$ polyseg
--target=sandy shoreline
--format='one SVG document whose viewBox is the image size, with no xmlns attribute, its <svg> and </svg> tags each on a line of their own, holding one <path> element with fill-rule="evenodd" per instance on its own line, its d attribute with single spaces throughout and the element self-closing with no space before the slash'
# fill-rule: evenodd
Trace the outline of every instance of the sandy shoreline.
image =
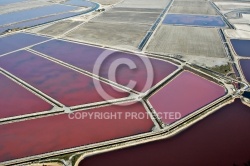
<svg viewBox="0 0 250 166">
<path fill-rule="evenodd" d="M 26 166 L 64 166 L 60 163 L 54 162 L 50 163 L 36 163 L 28 165 Z"/>
</svg>

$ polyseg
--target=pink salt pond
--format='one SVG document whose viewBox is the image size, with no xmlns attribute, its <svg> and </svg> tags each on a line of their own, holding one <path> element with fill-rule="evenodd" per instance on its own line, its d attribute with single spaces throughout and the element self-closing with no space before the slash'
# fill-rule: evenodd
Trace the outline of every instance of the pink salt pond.
<svg viewBox="0 0 250 166">
<path fill-rule="evenodd" d="M 48 103 L 40 98 L 36 95 L 16 83 L 4 75 L 0 73 L 0 100 L 0 118 L 7 118 L 22 115 L 47 111 L 53 108 L 53 106 Z"/>
<path fill-rule="evenodd" d="M 207 80 L 193 73 L 188 71 L 184 71 L 167 84 L 157 92 L 149 98 L 149 101 L 161 119 L 165 124 L 171 124 L 188 115 L 221 97 L 226 94 L 225 88 L 217 84 Z"/>
<path fill-rule="evenodd" d="M 168 62 L 151 58 L 148 58 L 144 56 L 139 56 L 134 54 L 116 51 L 107 50 L 105 49 L 91 46 L 58 40 L 51 40 L 51 41 L 40 44 L 31 48 L 34 50 L 74 66 L 92 73 L 95 67 L 99 65 L 100 67 L 99 73 L 94 73 L 104 78 L 108 79 L 121 85 L 127 86 L 130 80 L 136 81 L 136 85 L 132 89 L 138 92 L 145 92 L 165 78 L 177 69 L 178 67 Z M 119 66 L 115 71 L 115 78 L 109 78 L 110 67 L 114 64 L 120 60 L 122 60 L 123 65 L 119 65 Z M 152 78 L 152 85 L 145 87 L 148 78 Z M 135 67 L 131 69 L 125 62 L 129 62 L 130 65 L 134 63 Z M 98 60 L 99 58 L 104 59 L 101 64 Z M 147 71 L 151 69 L 149 65 L 152 65 L 152 73 Z M 106 57 L 104 56 L 109 55 Z"/>
<path fill-rule="evenodd" d="M 8 124 L 0 125 L 1 140 L 0 143 L 0 162 L 32 156 L 50 152 L 92 144 L 135 135 L 150 132 L 154 125 L 151 119 L 146 118 L 140 119 L 135 119 L 125 115 L 129 113 L 145 114 L 146 111 L 142 103 L 138 102 L 128 107 L 120 106 L 114 106 L 114 105 L 76 112 L 69 114 L 64 114 L 29 120 Z M 102 118 L 93 115 L 99 115 L 101 114 L 106 117 L 107 118 Z M 110 115 L 108 118 L 104 115 Z"/>
<path fill-rule="evenodd" d="M 110 85 L 100 81 L 100 85 L 94 85 L 94 79 L 88 76 L 75 71 L 58 64 L 34 54 L 27 51 L 23 50 L 4 56 L 0 58 L 0 67 L 1 67 L 22 80 L 66 106 L 74 106 L 92 103 L 105 101 L 107 100 L 123 98 L 129 96 L 129 93 L 123 91 L 119 92 Z M 110 97 L 104 99 L 99 92 L 102 87 Z"/>
<path fill-rule="evenodd" d="M 244 106 L 238 98 L 235 102 L 222 108 L 209 116 L 205 118 L 186 130 L 168 139 L 166 139 L 149 143 L 109 152 L 87 157 L 80 162 L 79 166 L 123 166 L 185 166 L 231 166 L 235 165 L 240 166 L 245 165 L 250 160 L 249 156 L 250 142 L 250 134 L 249 130 L 250 126 L 250 107 Z"/>
</svg>

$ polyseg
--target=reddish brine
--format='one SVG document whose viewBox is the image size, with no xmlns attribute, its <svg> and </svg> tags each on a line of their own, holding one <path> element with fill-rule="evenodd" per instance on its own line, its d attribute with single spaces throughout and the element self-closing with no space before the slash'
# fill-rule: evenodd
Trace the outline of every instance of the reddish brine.
<svg viewBox="0 0 250 166">
<path fill-rule="evenodd" d="M 162 121 L 166 124 L 170 124 L 177 121 L 181 118 L 183 118 L 210 103 L 223 96 L 226 92 L 225 88 L 219 85 L 193 73 L 188 71 L 184 71 L 178 75 L 172 80 L 163 87 L 149 98 L 149 101 L 155 110 L 160 116 Z"/>
<path fill-rule="evenodd" d="M 177 69 L 178 67 L 168 62 L 140 56 L 133 54 L 122 52 L 108 50 L 101 48 L 85 45 L 79 44 L 58 40 L 53 40 L 48 42 L 38 45 L 32 48 L 37 51 L 62 61 L 87 71 L 92 73 L 94 72 L 94 68 L 98 66 L 100 67 L 97 73 L 93 73 L 102 77 L 109 79 L 122 85 L 127 86 L 130 81 L 134 81 L 137 83 L 133 89 L 140 92 L 142 91 L 145 92 L 165 78 Z M 110 76 L 109 74 L 111 66 L 115 64 L 120 64 L 116 69 L 114 74 Z M 148 83 L 152 83 L 149 78 L 153 78 L 152 84 L 144 88 L 147 81 L 149 79 Z"/>
<path fill-rule="evenodd" d="M 9 78 L 4 75 L 0 73 L 0 118 L 7 118 L 22 115 L 52 110 L 53 106 L 42 99 L 40 98 L 36 95 L 23 87 Z"/>
<path fill-rule="evenodd" d="M 54 99 L 67 106 L 73 106 L 87 104 L 126 97 L 128 97 L 130 94 L 121 90 L 121 92 L 107 84 L 102 82 L 99 84 L 94 85 L 94 78 L 90 77 L 51 61 L 29 52 L 25 51 L 20 51 L 5 56 L 0 58 L 0 66 L 14 75 L 18 77 L 26 82 Z M 104 89 L 107 94 L 109 94 L 108 98 L 103 97 L 99 90 Z"/>
<path fill-rule="evenodd" d="M 130 165 L 145 166 L 150 166 L 154 165 L 161 166 L 171 165 L 172 166 L 195 165 L 209 166 L 242 165 L 250 161 L 249 148 L 250 150 L 250 134 L 249 130 L 250 126 L 250 107 L 244 106 L 238 98 L 233 104 L 228 105 L 202 120 L 196 124 L 175 136 L 167 139 L 133 147 L 106 153 L 85 158 L 84 160 L 80 162 L 79 166 L 94 166 L 113 165 L 126 166 Z"/>
<path fill-rule="evenodd" d="M 134 112 L 138 114 L 141 113 L 145 114 L 146 111 L 142 103 L 136 103 L 128 107 L 120 106 L 109 106 L 76 112 L 69 114 L 64 114 L 47 117 L 8 124 L 0 125 L 1 140 L 0 143 L 1 150 L 0 151 L 0 162 L 27 157 L 60 150 L 82 146 L 125 137 L 132 136 L 148 132 L 150 132 L 154 125 L 152 121 L 147 118 L 139 119 L 131 118 L 125 114 Z M 101 114 L 104 117 L 100 117 Z"/>
</svg>

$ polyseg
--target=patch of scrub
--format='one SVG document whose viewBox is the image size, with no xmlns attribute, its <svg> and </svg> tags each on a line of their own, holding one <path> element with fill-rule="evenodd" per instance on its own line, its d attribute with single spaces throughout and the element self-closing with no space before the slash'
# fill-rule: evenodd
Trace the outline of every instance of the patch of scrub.
<svg viewBox="0 0 250 166">
<path fill-rule="evenodd" d="M 216 65 L 215 67 L 209 68 L 212 70 L 218 72 L 222 74 L 226 74 L 231 71 L 231 68 L 229 64 L 225 65 L 219 65 L 221 66 Z"/>
</svg>

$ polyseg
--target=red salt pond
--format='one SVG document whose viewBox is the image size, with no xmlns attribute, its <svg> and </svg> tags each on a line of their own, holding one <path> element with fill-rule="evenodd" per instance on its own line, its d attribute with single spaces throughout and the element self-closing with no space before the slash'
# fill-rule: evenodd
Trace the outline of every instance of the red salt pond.
<svg viewBox="0 0 250 166">
<path fill-rule="evenodd" d="M 42 42 L 48 40 L 49 38 L 34 35 L 19 33 L 16 34 L 7 36 L 0 38 L 0 43 L 1 47 L 0 51 L 0 55 L 3 54 L 20 49 L 24 47 L 25 47 L 36 44 L 40 42 Z"/>
<path fill-rule="evenodd" d="M 95 102 L 104 101 L 104 100 L 97 91 L 97 89 L 102 87 L 94 86 L 93 78 L 79 73 L 41 57 L 26 51 L 20 51 L 1 57 L 0 60 L 0 66 L 14 75 L 25 81 L 31 85 L 36 88 L 58 101 L 67 106 L 74 106 L 78 105 L 91 103 Z M 129 94 L 124 92 L 119 92 L 109 85 L 101 82 L 101 85 L 110 96 L 114 98 L 120 98 L 129 96 Z"/>
<path fill-rule="evenodd" d="M 164 123 L 168 124 L 172 123 L 185 116 L 210 103 L 215 100 L 225 95 L 225 89 L 222 87 L 195 74 L 187 71 L 184 71 L 175 78 L 169 83 L 159 90 L 159 91 L 149 98 L 149 100 L 155 110 L 159 115 Z"/>
<path fill-rule="evenodd" d="M 0 102 L 0 118 L 6 118 L 21 115 L 40 112 L 45 111 L 47 111 L 53 108 L 53 106 L 43 100 L 34 94 L 24 88 L 0 73 Z"/>
<path fill-rule="evenodd" d="M 0 162 L 36 155 L 48 152 L 56 151 L 81 146 L 96 143 L 139 134 L 147 132 L 150 132 L 154 125 L 151 120 L 146 118 L 142 119 L 135 119 L 128 117 L 124 114 L 133 112 L 138 114 L 147 112 L 141 103 L 136 103 L 128 107 L 120 106 L 111 106 L 96 108 L 92 110 L 82 111 L 72 114 L 65 114 L 18 122 L 10 124 L 0 125 L 0 131 L 1 135 L 0 140 Z M 83 119 L 75 119 L 80 117 L 76 114 L 88 113 L 88 117 L 83 115 Z M 97 118 L 98 113 L 104 116 L 107 114 L 105 118 Z"/>
<path fill-rule="evenodd" d="M 250 83 L 250 60 L 248 59 L 241 59 L 240 61 L 240 65 L 244 75 L 247 81 Z"/>
<path fill-rule="evenodd" d="M 100 71 L 99 75 L 105 78 L 109 79 L 108 77 L 109 69 L 112 63 L 114 63 L 119 59 L 123 59 L 122 62 L 125 62 L 125 60 L 130 61 L 130 64 L 134 63 L 136 67 L 135 69 L 131 69 L 125 64 L 119 66 L 116 71 L 116 79 L 110 79 L 113 81 L 125 86 L 129 84 L 130 79 L 136 81 L 136 85 L 133 89 L 140 92 L 148 90 L 151 86 L 144 90 L 143 89 L 148 77 L 153 78 L 152 86 L 156 85 L 159 82 L 177 69 L 177 66 L 167 62 L 150 58 L 149 57 L 149 61 L 152 65 L 153 71 L 152 73 L 147 73 L 147 66 L 149 70 L 150 69 L 149 65 L 143 63 L 143 60 L 146 60 L 147 58 L 127 53 L 121 52 L 115 52 L 108 50 L 91 46 L 78 44 L 73 43 L 59 40 L 54 40 L 35 46 L 32 49 L 50 56 L 82 69 L 92 73 L 94 68 L 98 65 L 100 65 Z M 97 59 L 104 57 L 107 53 L 110 54 L 101 64 L 96 63 Z M 104 52 L 105 50 L 105 54 L 101 54 Z"/>
<path fill-rule="evenodd" d="M 250 161 L 249 148 L 250 150 L 250 134 L 249 130 L 250 126 L 250 108 L 242 104 L 239 99 L 232 104 L 228 105 L 184 131 L 177 135 L 171 138 L 146 144 L 124 149 L 89 157 L 83 160 L 78 166 L 104 166 L 108 165 L 121 166 L 126 166 L 130 165 L 137 166 L 181 166 L 185 165 L 189 166 L 193 165 L 202 166 L 226 166 L 241 165 Z"/>
</svg>

